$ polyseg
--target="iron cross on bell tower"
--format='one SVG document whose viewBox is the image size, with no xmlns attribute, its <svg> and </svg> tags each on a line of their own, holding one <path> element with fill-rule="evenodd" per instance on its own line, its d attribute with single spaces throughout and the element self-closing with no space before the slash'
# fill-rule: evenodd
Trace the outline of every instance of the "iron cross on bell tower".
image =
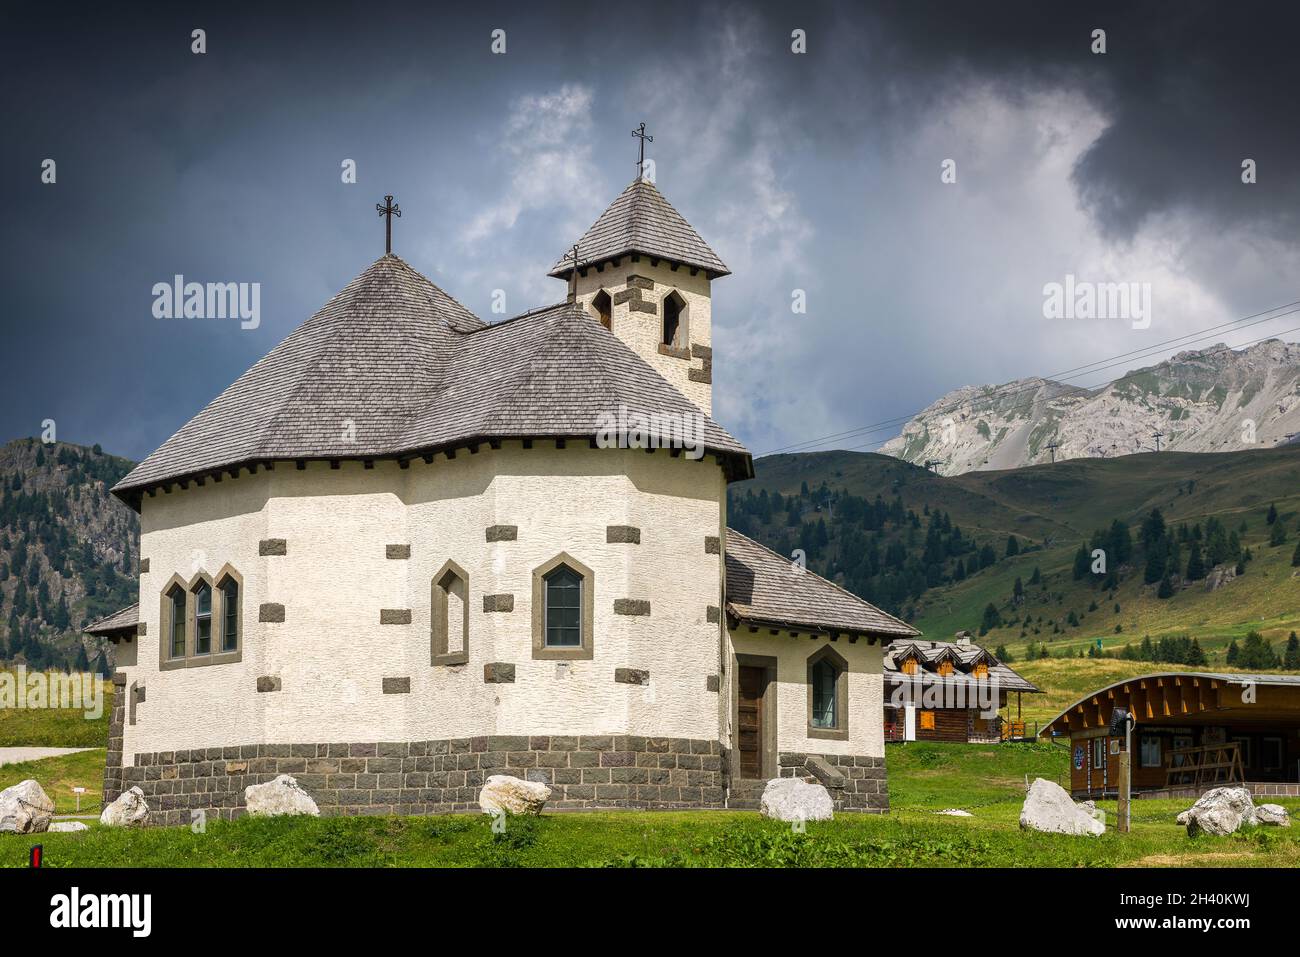
<svg viewBox="0 0 1300 957">
<path fill-rule="evenodd" d="M 638 128 L 632 131 L 631 135 L 639 138 L 638 181 L 642 180 L 644 175 L 645 149 L 646 142 L 653 142 L 653 137 L 645 132 L 646 128 L 646 124 L 641 122 Z"/>
<path fill-rule="evenodd" d="M 393 195 L 385 195 L 385 205 L 376 204 L 376 208 L 379 215 L 386 217 L 386 232 L 385 255 L 391 254 L 391 228 L 393 216 L 401 217 L 400 206 L 393 204 Z"/>
</svg>

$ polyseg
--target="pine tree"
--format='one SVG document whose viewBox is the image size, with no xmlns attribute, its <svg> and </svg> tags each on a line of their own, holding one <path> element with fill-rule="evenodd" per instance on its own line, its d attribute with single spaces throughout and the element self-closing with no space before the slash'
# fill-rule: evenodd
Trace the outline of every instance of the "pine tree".
<svg viewBox="0 0 1300 957">
<path fill-rule="evenodd" d="M 1004 664 L 1009 664 L 1013 662 L 1013 658 L 1007 649 L 1004 644 L 1000 644 L 995 648 L 994 657 Z"/>
<path fill-rule="evenodd" d="M 1300 541 L 1298 541 L 1291 562 L 1292 567 L 1300 567 Z"/>
<path fill-rule="evenodd" d="M 1174 591 L 1170 576 L 1165 576 L 1161 581 L 1156 593 L 1158 598 L 1165 599 L 1172 597 Z"/>
<path fill-rule="evenodd" d="M 1287 670 L 1300 670 L 1300 638 L 1297 637 L 1297 632 L 1292 630 L 1287 641 L 1283 657 L 1282 667 Z"/>
<path fill-rule="evenodd" d="M 1285 523 L 1280 521 L 1273 523 L 1270 533 L 1270 545 L 1275 547 L 1284 544 L 1287 538 Z"/>
<path fill-rule="evenodd" d="M 1029 582 L 1030 585 L 1039 585 L 1041 582 L 1041 572 L 1039 567 L 1035 566 Z"/>
<path fill-rule="evenodd" d="M 1227 665 L 1236 665 L 1240 656 L 1239 649 L 1235 639 L 1232 639 L 1227 649 L 1225 660 Z"/>
<path fill-rule="evenodd" d="M 1187 656 L 1186 664 L 1193 666 L 1197 666 L 1204 667 L 1207 663 L 1207 659 L 1198 641 L 1193 637 Z"/>
<path fill-rule="evenodd" d="M 1195 581 L 1203 579 L 1206 575 L 1206 571 L 1203 560 L 1201 546 L 1199 542 L 1193 542 L 1190 550 L 1190 554 L 1186 574 L 1186 578 L 1190 581 Z"/>
<path fill-rule="evenodd" d="M 1277 520 L 1278 514 L 1275 504 L 1270 504 L 1270 506 L 1266 516 L 1266 523 L 1270 525 L 1274 524 Z"/>
<path fill-rule="evenodd" d="M 78 648 L 73 667 L 76 672 L 85 672 L 89 670 L 89 663 L 84 644 L 78 641 Z"/>
<path fill-rule="evenodd" d="M 1020 551 L 1020 547 L 1016 536 L 1013 534 L 1008 537 L 1006 548 L 1006 557 L 1012 557 L 1018 555 Z"/>
</svg>

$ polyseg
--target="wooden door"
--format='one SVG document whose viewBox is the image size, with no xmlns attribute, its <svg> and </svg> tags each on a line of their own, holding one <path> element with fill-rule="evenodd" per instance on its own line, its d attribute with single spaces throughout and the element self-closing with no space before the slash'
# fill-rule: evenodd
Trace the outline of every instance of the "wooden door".
<svg viewBox="0 0 1300 957">
<path fill-rule="evenodd" d="M 766 684 L 766 669 L 762 667 L 740 666 L 738 676 L 739 693 L 738 698 L 738 734 L 739 768 L 740 778 L 759 779 L 763 776 L 762 760 L 763 742 L 763 695 Z"/>
</svg>

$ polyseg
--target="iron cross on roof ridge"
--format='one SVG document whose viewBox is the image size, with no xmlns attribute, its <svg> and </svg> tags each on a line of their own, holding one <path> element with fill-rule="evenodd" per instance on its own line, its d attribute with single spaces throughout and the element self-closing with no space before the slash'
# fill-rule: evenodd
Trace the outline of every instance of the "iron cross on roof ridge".
<svg viewBox="0 0 1300 957">
<path fill-rule="evenodd" d="M 642 180 L 644 173 L 644 159 L 645 145 L 647 141 L 653 142 L 653 137 L 645 132 L 646 128 L 646 124 L 642 121 L 638 128 L 632 131 L 631 135 L 639 138 L 638 180 Z"/>
<path fill-rule="evenodd" d="M 393 204 L 394 197 L 390 194 L 385 196 L 385 205 L 376 204 L 376 208 L 379 215 L 386 217 L 386 231 L 385 254 L 391 254 L 391 234 L 392 216 L 401 217 L 400 206 Z"/>
</svg>

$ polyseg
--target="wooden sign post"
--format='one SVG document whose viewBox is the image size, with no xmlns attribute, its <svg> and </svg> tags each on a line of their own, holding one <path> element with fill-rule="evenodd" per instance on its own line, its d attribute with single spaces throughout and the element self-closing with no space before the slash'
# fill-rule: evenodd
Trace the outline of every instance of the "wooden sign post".
<svg viewBox="0 0 1300 957">
<path fill-rule="evenodd" d="M 1131 753 L 1127 750 L 1123 750 L 1118 756 L 1119 785 L 1117 807 L 1117 832 L 1129 832 L 1130 828 L 1131 763 Z"/>
</svg>

